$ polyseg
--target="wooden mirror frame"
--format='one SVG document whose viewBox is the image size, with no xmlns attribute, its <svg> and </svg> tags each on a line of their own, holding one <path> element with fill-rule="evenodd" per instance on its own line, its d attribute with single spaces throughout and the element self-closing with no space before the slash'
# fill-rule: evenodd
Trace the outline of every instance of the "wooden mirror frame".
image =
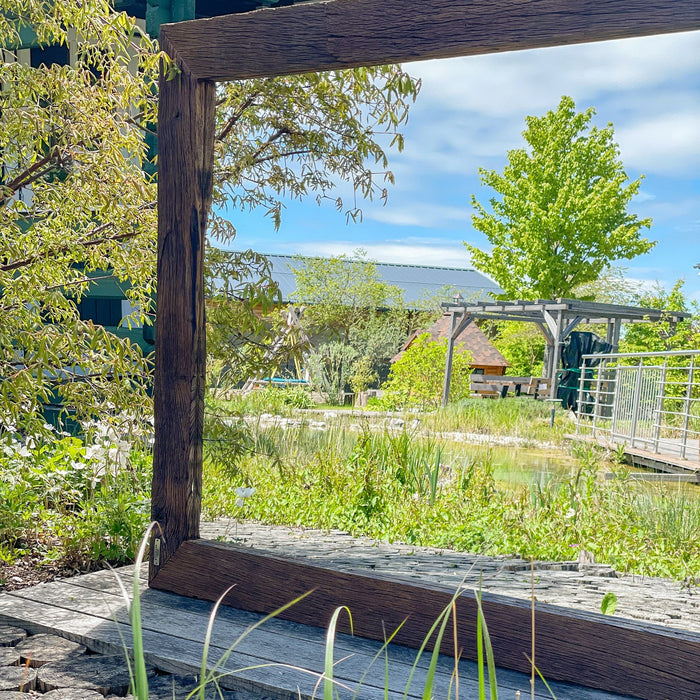
<svg viewBox="0 0 700 700">
<path fill-rule="evenodd" d="M 698 3 L 675 0 L 330 0 L 167 25 L 161 27 L 161 47 L 174 59 L 180 73 L 161 77 L 158 130 L 159 148 L 158 285 L 154 403 L 155 433 L 152 517 L 162 528 L 152 539 L 149 581 L 152 587 L 212 601 L 234 582 L 238 584 L 226 598 L 226 605 L 266 613 L 313 588 L 313 592 L 281 617 L 323 627 L 337 605 L 350 606 L 357 634 L 378 640 L 408 618 L 395 641 L 416 647 L 455 592 L 445 586 L 396 581 L 388 577 L 344 573 L 199 538 L 206 352 L 203 265 L 206 225 L 212 196 L 214 148 L 215 82 L 219 81 L 349 68 L 358 66 L 489 53 L 700 29 Z M 643 697 L 691 697 L 696 690 L 700 671 L 700 636 L 553 606 L 536 604 L 537 665 L 545 677 Z M 528 672 L 530 645 L 530 603 L 484 593 L 483 604 L 498 665 Z M 466 658 L 475 658 L 475 594 L 465 593 L 456 600 L 460 644 Z"/>
</svg>

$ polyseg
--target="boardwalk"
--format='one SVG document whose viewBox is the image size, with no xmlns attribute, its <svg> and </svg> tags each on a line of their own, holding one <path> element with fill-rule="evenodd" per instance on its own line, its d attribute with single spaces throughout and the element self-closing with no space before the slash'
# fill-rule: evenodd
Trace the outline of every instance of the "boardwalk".
<svg viewBox="0 0 700 700">
<path fill-rule="evenodd" d="M 680 457 L 681 445 L 679 440 L 665 439 L 660 439 L 657 444 L 636 437 L 633 446 L 628 438 L 621 436 L 613 436 L 602 434 L 595 436 L 576 434 L 567 434 L 568 439 L 592 443 L 614 452 L 619 446 L 623 447 L 625 458 L 632 465 L 646 468 L 672 475 L 680 475 L 684 477 L 684 481 L 700 483 L 700 451 L 697 445 L 698 440 L 688 441 L 685 447 L 685 458 Z"/>
<path fill-rule="evenodd" d="M 33 633 L 51 632 L 81 643 L 94 651 L 105 654 L 120 654 L 125 643 L 131 646 L 126 607 L 113 572 L 104 571 L 0 595 L 0 622 L 21 626 Z M 269 620 L 241 641 L 223 664 L 223 669 L 230 674 L 220 679 L 220 687 L 234 691 L 226 700 L 286 700 L 322 697 L 323 689 L 319 684 L 324 662 L 324 630 L 279 620 Z M 181 674 L 195 674 L 199 669 L 211 604 L 153 590 L 146 590 L 146 581 L 142 579 L 142 612 L 146 661 L 162 671 Z M 388 694 L 384 693 L 385 677 L 384 656 L 376 642 L 339 635 L 335 647 L 337 689 L 342 700 L 356 696 L 359 700 L 400 700 L 404 695 L 416 656 L 416 651 L 393 645 L 388 650 Z M 260 616 L 232 609 L 220 609 L 213 631 L 209 658 L 214 664 L 225 652 Z M 529 678 L 520 673 L 498 670 L 499 697 L 509 700 L 521 691 L 521 697 L 530 697 Z M 550 683 L 558 700 L 620 700 L 621 696 L 561 683 Z M 440 699 L 455 696 L 453 677 L 454 659 L 440 657 L 433 696 Z M 459 698 L 478 698 L 475 664 L 459 662 Z M 421 698 L 429 657 L 419 661 L 407 698 Z M 538 681 L 535 697 L 539 700 L 552 697 Z M 126 567 L 118 573 L 128 580 L 132 574 L 133 567 Z"/>
</svg>

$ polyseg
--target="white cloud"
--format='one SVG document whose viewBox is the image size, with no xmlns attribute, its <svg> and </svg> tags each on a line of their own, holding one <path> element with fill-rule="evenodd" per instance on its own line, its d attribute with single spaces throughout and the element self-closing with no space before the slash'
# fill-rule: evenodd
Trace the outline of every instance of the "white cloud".
<svg viewBox="0 0 700 700">
<path fill-rule="evenodd" d="M 470 263 L 466 248 L 461 244 L 450 242 L 421 243 L 407 238 L 405 242 L 383 241 L 366 242 L 344 241 L 301 243 L 295 246 L 295 251 L 302 254 L 330 256 L 343 254 L 350 255 L 359 248 L 364 249 L 370 259 L 386 263 L 428 265 L 461 268 L 468 267 Z"/>
<path fill-rule="evenodd" d="M 596 106 L 598 124 L 614 123 L 625 166 L 647 173 L 672 174 L 697 168 L 700 145 L 697 115 L 700 111 L 700 31 L 678 34 L 407 64 L 408 71 L 423 78 L 423 87 L 406 130 L 406 151 L 393 159 L 401 188 L 410 181 L 403 172 L 418 165 L 427 173 L 475 173 L 479 166 L 500 167 L 507 150 L 521 146 L 524 117 L 555 109 L 562 95 L 571 95 L 580 109 Z"/>
<path fill-rule="evenodd" d="M 616 130 L 616 137 L 620 147 L 622 160 L 627 167 L 673 176 L 697 174 L 700 163 L 700 112 L 689 112 L 664 115 L 654 118 L 637 122 Z"/>
<path fill-rule="evenodd" d="M 457 222 L 466 224 L 469 220 L 470 212 L 464 208 L 423 203 L 417 203 L 407 204 L 395 203 L 390 206 L 379 208 L 366 209 L 366 218 L 379 222 L 399 226 L 411 226 L 429 228 L 437 228 Z"/>
<path fill-rule="evenodd" d="M 555 105 L 562 94 L 572 95 L 576 99 L 585 99 L 600 93 L 656 86 L 687 76 L 695 76 L 700 69 L 700 32 L 684 33 L 488 55 L 408 64 L 409 71 L 425 80 L 420 99 L 446 108 L 472 111 L 491 116 L 519 115 L 528 110 L 545 110 Z"/>
<path fill-rule="evenodd" d="M 644 190 L 640 190 L 634 198 L 634 203 L 643 203 L 652 201 L 656 200 L 656 195 L 651 193 Z"/>
</svg>

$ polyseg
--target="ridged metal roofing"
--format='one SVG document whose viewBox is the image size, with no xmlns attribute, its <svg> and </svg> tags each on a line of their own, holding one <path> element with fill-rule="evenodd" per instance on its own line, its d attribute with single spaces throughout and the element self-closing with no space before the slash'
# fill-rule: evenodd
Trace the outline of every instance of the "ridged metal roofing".
<svg viewBox="0 0 700 700">
<path fill-rule="evenodd" d="M 384 281 L 402 289 L 404 293 L 404 301 L 409 307 L 420 308 L 421 302 L 438 295 L 448 287 L 451 295 L 459 292 L 465 300 L 475 301 L 490 301 L 492 294 L 498 294 L 502 291 L 498 285 L 479 272 L 472 269 L 381 263 L 375 263 L 376 268 Z M 273 278 L 279 286 L 284 301 L 292 300 L 295 287 L 294 269 L 303 263 L 294 256 L 268 254 L 264 255 L 271 263 Z"/>
</svg>

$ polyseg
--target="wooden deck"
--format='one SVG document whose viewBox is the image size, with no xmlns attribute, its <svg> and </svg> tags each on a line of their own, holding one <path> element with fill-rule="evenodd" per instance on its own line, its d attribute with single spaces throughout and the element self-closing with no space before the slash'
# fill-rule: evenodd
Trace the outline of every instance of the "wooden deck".
<svg viewBox="0 0 700 700">
<path fill-rule="evenodd" d="M 608 449 L 615 450 L 617 446 L 624 445 L 624 453 L 627 461 L 633 465 L 650 469 L 669 474 L 688 475 L 687 481 L 696 481 L 700 484 L 700 451 L 695 440 L 686 447 L 686 458 L 680 458 L 680 440 L 660 439 L 657 451 L 629 445 L 624 438 L 611 438 L 607 435 L 598 437 L 576 434 L 564 435 L 569 439 L 597 444 Z M 636 438 L 635 443 L 644 443 L 643 439 Z"/>
<path fill-rule="evenodd" d="M 0 595 L 0 622 L 21 626 L 33 633 L 51 632 L 79 642 L 100 653 L 121 653 L 125 645 L 131 646 L 126 607 L 113 571 L 102 571 Z M 323 697 L 323 685 L 318 683 L 323 671 L 325 632 L 319 628 L 274 619 L 266 622 L 239 643 L 223 665 L 225 671 L 231 674 L 220 680 L 221 688 L 247 691 L 246 697 L 286 700 Z M 147 662 L 164 672 L 192 674 L 199 672 L 203 641 L 212 604 L 146 588 L 145 569 L 142 580 L 142 614 Z M 336 675 L 340 699 L 356 697 L 360 700 L 397 700 L 403 697 L 416 656 L 415 650 L 396 645 L 387 648 L 389 693 L 385 695 L 385 665 L 380 643 L 339 634 L 335 645 Z M 214 664 L 260 615 L 222 607 L 214 626 L 209 658 Z M 520 673 L 499 669 L 497 675 L 500 698 L 513 699 L 519 689 L 522 697 L 530 697 L 529 677 Z M 616 700 L 622 696 L 563 683 L 550 683 L 558 700 Z M 454 659 L 443 655 L 439 661 L 433 697 L 440 699 L 455 696 Z M 459 664 L 459 698 L 478 698 L 476 665 L 462 660 Z M 426 655 L 419 660 L 407 698 L 421 698 L 430 656 Z M 538 680 L 535 697 L 539 700 L 552 697 Z M 126 567 L 118 572 L 129 587 L 133 568 Z"/>
</svg>

